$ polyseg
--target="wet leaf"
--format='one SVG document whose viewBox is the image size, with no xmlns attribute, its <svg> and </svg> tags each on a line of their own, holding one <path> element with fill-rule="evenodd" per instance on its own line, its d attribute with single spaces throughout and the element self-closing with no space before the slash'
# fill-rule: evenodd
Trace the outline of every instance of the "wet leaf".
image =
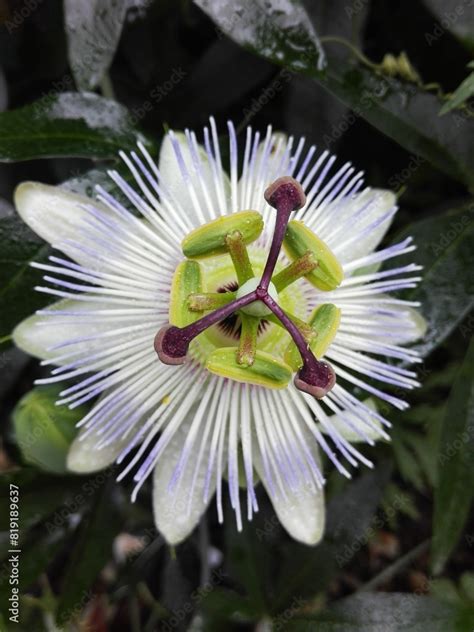
<svg viewBox="0 0 474 632">
<path fill-rule="evenodd" d="M 0 114 L 0 161 L 19 161 L 39 158 L 71 156 L 89 158 L 116 158 L 119 150 L 134 149 L 138 140 L 149 143 L 133 126 L 126 109 L 117 103 L 92 93 L 81 94 L 65 92 L 46 96 L 38 101 L 18 109 Z"/>
<path fill-rule="evenodd" d="M 10 335 L 14 327 L 18 322 L 52 300 L 33 291 L 33 287 L 41 280 L 41 272 L 30 267 L 32 261 L 45 262 L 52 248 L 25 225 L 17 215 L 5 217 L 0 219 L 0 339 Z"/>
<path fill-rule="evenodd" d="M 64 0 L 64 13 L 70 66 L 79 89 L 87 91 L 97 86 L 110 66 L 118 44 L 130 0 Z"/>
<path fill-rule="evenodd" d="M 75 535 L 73 548 L 70 552 L 67 566 L 62 581 L 63 588 L 60 594 L 58 609 L 56 616 L 57 622 L 62 625 L 83 609 L 92 597 L 92 584 L 111 556 L 113 540 L 120 530 L 121 526 L 114 501 L 113 486 L 114 482 L 109 475 L 109 480 L 95 487 L 93 497 L 93 504 L 90 510 L 82 520 Z"/>
<path fill-rule="evenodd" d="M 433 525 L 432 567 L 435 572 L 440 573 L 457 543 L 467 520 L 474 495 L 474 338 L 468 349 L 464 362 L 454 383 L 448 400 L 438 450 L 437 466 L 438 472 L 438 484 L 435 490 L 435 505 Z"/>
<path fill-rule="evenodd" d="M 304 8 L 299 0 L 286 0 L 282 2 L 278 0 L 239 0 L 229 3 L 224 0 L 194 0 L 196 4 L 212 18 L 223 32 L 242 45 L 270 59 L 277 58 L 283 59 L 287 55 L 293 56 L 297 51 L 304 50 L 308 62 L 321 69 L 325 64 L 325 55 L 315 29 L 311 24 Z"/>
<path fill-rule="evenodd" d="M 430 597 L 418 596 L 412 594 L 396 593 L 387 594 L 381 593 L 370 593 L 353 596 L 335 603 L 330 609 L 312 617 L 298 612 L 288 623 L 285 629 L 291 632 L 309 632 L 317 629 L 320 632 L 374 632 L 385 630 L 392 632 L 427 632 L 464 632 L 472 627 L 473 615 L 460 610 L 441 603 Z"/>
<path fill-rule="evenodd" d="M 421 283 L 415 289 L 403 292 L 403 298 L 422 302 L 419 310 L 427 322 L 427 332 L 421 341 L 414 346 L 424 358 L 444 341 L 474 307 L 474 278 L 472 274 L 474 263 L 474 204 L 472 203 L 446 214 L 413 223 L 396 235 L 393 243 L 397 243 L 406 237 L 412 236 L 417 248 L 415 252 L 397 258 L 397 265 L 403 265 L 414 261 L 423 266 Z M 466 331 L 461 331 L 464 337 L 471 335 L 468 326 Z"/>
<path fill-rule="evenodd" d="M 474 96 L 474 72 L 472 72 L 458 87 L 441 109 L 439 114 L 443 115 L 464 103 L 470 98 Z"/>
<path fill-rule="evenodd" d="M 246 0 L 230 4 L 223 1 L 195 0 L 224 33 L 246 48 L 290 70 L 302 73 L 316 81 L 336 97 L 351 107 L 353 111 L 409 151 L 427 159 L 436 167 L 474 190 L 474 153 L 472 149 L 474 118 L 453 112 L 443 117 L 436 116 L 443 103 L 438 97 L 415 84 L 382 75 L 369 68 L 354 63 L 328 57 L 325 69 L 318 68 L 315 45 L 308 33 L 309 18 L 301 5 L 295 6 L 294 2 L 281 3 L 269 2 L 267 12 L 257 3 Z M 284 20 L 274 20 L 278 6 Z"/>
</svg>

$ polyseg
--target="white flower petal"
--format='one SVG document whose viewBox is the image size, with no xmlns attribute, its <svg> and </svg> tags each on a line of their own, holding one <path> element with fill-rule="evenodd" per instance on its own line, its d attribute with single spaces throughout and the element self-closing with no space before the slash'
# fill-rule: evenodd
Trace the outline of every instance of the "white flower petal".
<svg viewBox="0 0 474 632">
<path fill-rule="evenodd" d="M 428 324 L 427 322 L 418 309 L 408 306 L 400 304 L 391 304 L 390 309 L 400 313 L 407 325 L 405 330 L 397 334 L 395 341 L 398 345 L 412 343 L 424 337 L 427 330 Z"/>
<path fill-rule="evenodd" d="M 283 526 L 293 538 L 307 545 L 315 545 L 323 538 L 325 522 L 325 509 L 324 490 L 315 485 L 311 486 L 302 480 L 296 489 L 290 489 L 285 485 L 285 498 L 277 486 L 272 485 L 268 479 L 263 464 L 262 457 L 257 446 L 257 441 L 253 441 L 254 453 L 253 458 L 254 466 L 271 500 L 276 513 Z M 319 453 L 316 440 L 302 421 L 300 425 L 305 442 L 315 461 L 319 464 Z"/>
<path fill-rule="evenodd" d="M 198 458 L 198 449 L 193 450 L 181 476 L 181 480 L 176 488 L 169 490 L 169 485 L 183 451 L 184 444 L 194 416 L 190 415 L 188 419 L 182 423 L 155 467 L 153 477 L 153 508 L 156 527 L 170 545 L 176 545 L 187 537 L 193 530 L 209 504 L 204 501 L 203 496 L 207 471 L 210 446 L 208 441 L 198 470 L 192 497 L 190 495 L 194 475 Z M 210 481 L 209 498 L 214 494 L 216 483 L 216 477 L 212 476 Z"/>
<path fill-rule="evenodd" d="M 328 421 L 336 432 L 344 439 L 351 443 L 366 443 L 364 436 L 373 441 L 377 441 L 382 439 L 381 432 L 376 431 L 379 429 L 383 432 L 383 426 L 379 420 L 374 417 L 370 417 L 370 422 L 375 428 L 370 425 L 363 422 L 351 411 L 347 409 L 345 416 L 353 427 L 360 428 L 361 434 L 360 434 L 342 419 L 341 415 L 335 414 L 328 417 Z M 376 404 L 372 398 L 367 398 L 362 403 L 370 409 L 376 411 Z M 328 434 L 328 431 L 323 424 L 319 424 L 319 428 L 324 434 Z"/>
<path fill-rule="evenodd" d="M 87 317 L 92 310 L 106 309 L 110 306 L 99 301 L 61 300 L 47 307 L 47 311 L 54 311 L 54 314 L 36 314 L 27 318 L 17 325 L 12 334 L 15 344 L 24 351 L 41 359 L 51 359 L 61 354 L 60 350 L 55 351 L 53 347 L 84 336 L 88 337 L 99 336 L 93 340 L 89 340 L 87 344 L 87 353 L 93 352 L 94 347 L 100 348 L 104 345 L 100 338 L 100 334 L 109 330 L 112 326 L 109 321 L 98 318 Z M 63 312 L 73 312 L 78 313 L 78 317 L 62 316 Z M 79 315 L 84 313 L 84 319 Z"/>
<path fill-rule="evenodd" d="M 84 222 L 88 215 L 87 211 L 82 208 L 83 205 L 92 206 L 108 217 L 112 216 L 111 212 L 103 205 L 87 197 L 75 194 L 55 186 L 49 186 L 34 182 L 24 182 L 15 189 L 14 199 L 17 210 L 25 223 L 41 237 L 51 244 L 58 245 L 67 240 L 80 241 L 80 228 L 84 226 Z M 82 265 L 97 268 L 98 260 L 84 252 L 67 245 L 62 245 L 61 250 Z"/>
<path fill-rule="evenodd" d="M 67 458 L 67 467 L 70 471 L 82 474 L 95 472 L 106 468 L 114 462 L 122 450 L 130 442 L 130 436 L 97 450 L 98 436 L 93 432 L 81 440 L 87 430 L 83 428 L 71 444 Z"/>
<path fill-rule="evenodd" d="M 324 493 L 322 489 L 311 490 L 308 486 L 303 486 L 287 501 L 272 497 L 272 503 L 279 519 L 283 526 L 293 538 L 307 545 L 315 545 L 319 543 L 323 536 L 325 523 L 325 510 Z"/>
<path fill-rule="evenodd" d="M 396 208 L 396 197 L 392 191 L 379 189 L 368 189 L 357 195 L 352 199 L 341 204 L 340 208 L 327 209 L 327 213 L 334 213 L 334 219 L 321 236 L 334 251 L 341 263 L 346 263 L 364 256 L 374 251 L 383 238 L 391 224 L 393 217 L 390 211 Z M 336 231 L 340 227 L 340 232 Z"/>
<path fill-rule="evenodd" d="M 194 227 L 227 213 L 230 194 L 230 181 L 227 174 L 217 168 L 217 174 L 213 172 L 211 160 L 203 147 L 182 133 L 174 132 L 167 134 L 164 138 L 161 147 L 158 165 L 162 184 L 176 212 L 191 218 Z"/>
</svg>

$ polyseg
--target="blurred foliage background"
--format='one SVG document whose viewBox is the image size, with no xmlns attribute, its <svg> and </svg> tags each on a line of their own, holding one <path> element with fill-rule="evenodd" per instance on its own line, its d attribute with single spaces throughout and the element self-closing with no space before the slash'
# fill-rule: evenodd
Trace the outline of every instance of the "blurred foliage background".
<svg viewBox="0 0 474 632">
<path fill-rule="evenodd" d="M 34 631 L 270 630 L 467 632 L 474 629 L 474 524 L 470 521 L 474 482 L 474 348 L 473 344 L 474 226 L 474 4 L 472 0 L 307 0 L 238 0 L 232 3 L 218 0 L 63 0 L 1 1 L 0 10 L 0 353 L 1 440 L 0 447 L 0 629 Z M 411 234 L 418 244 L 416 260 L 425 266 L 423 283 L 408 296 L 420 302 L 430 330 L 418 346 L 424 359 L 420 367 L 421 388 L 408 396 L 412 407 L 404 414 L 385 411 L 393 423 L 392 443 L 365 450 L 377 465 L 374 471 L 360 471 L 351 483 L 328 471 L 328 522 L 324 542 L 312 549 L 296 543 L 283 532 L 263 493 L 257 518 L 238 535 L 231 518 L 220 528 L 212 507 L 190 540 L 171 551 L 153 527 L 149 488 L 131 506 L 128 485 L 115 485 L 114 468 L 90 477 L 72 476 L 65 471 L 64 457 L 80 412 L 55 407 L 56 388 L 31 388 L 45 369 L 10 345 L 13 325 L 45 303 L 32 289 L 40 277 L 27 263 L 47 258 L 50 248 L 23 225 L 12 208 L 12 192 L 19 181 L 32 179 L 91 194 L 95 182 L 106 183 L 106 169 L 116 165 L 118 149 L 130 149 L 140 137 L 156 156 L 166 128 L 200 128 L 212 113 L 222 128 L 230 117 L 241 132 L 247 124 L 300 135 L 364 169 L 369 185 L 395 189 L 401 207 L 386 242 Z M 21 623 L 9 622 L 9 513 L 11 484 L 19 487 L 21 572 L 19 579 Z"/>
</svg>

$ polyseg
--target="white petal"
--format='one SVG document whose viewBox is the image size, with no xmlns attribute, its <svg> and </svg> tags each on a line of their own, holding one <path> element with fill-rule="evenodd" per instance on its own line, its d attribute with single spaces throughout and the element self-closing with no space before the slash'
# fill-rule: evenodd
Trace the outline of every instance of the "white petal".
<svg viewBox="0 0 474 632">
<path fill-rule="evenodd" d="M 341 263 L 345 263 L 360 258 L 374 251 L 385 235 L 393 219 L 394 215 L 381 219 L 396 207 L 396 197 L 392 191 L 379 189 L 370 189 L 364 191 L 351 200 L 344 203 L 338 208 L 327 209 L 327 213 L 333 212 L 333 221 L 326 231 L 328 235 L 321 235 L 322 239 L 326 238 L 328 244 L 334 251 Z M 344 229 L 339 232 L 335 231 L 339 226 Z M 359 216 L 358 211 L 364 208 Z"/>
<path fill-rule="evenodd" d="M 267 478 L 258 449 L 254 449 L 254 466 L 271 500 L 276 513 L 283 526 L 293 538 L 307 545 L 315 545 L 323 538 L 325 522 L 325 509 L 324 490 L 315 485 L 312 487 L 303 481 L 296 490 L 291 490 L 285 484 L 286 497 L 285 499 L 276 486 L 274 491 Z M 319 464 L 318 447 L 314 437 L 301 421 L 301 430 L 307 445 L 315 461 Z M 256 440 L 252 443 L 256 447 Z"/>
<path fill-rule="evenodd" d="M 419 310 L 403 303 L 397 303 L 393 301 L 394 297 L 388 294 L 380 293 L 374 297 L 374 302 L 368 307 L 369 313 L 371 308 L 375 309 L 379 307 L 384 308 L 392 312 L 391 317 L 398 327 L 390 331 L 390 343 L 399 345 L 403 345 L 414 342 L 422 338 L 425 334 L 428 326 L 427 322 Z M 367 336 L 370 340 L 376 338 L 383 337 L 383 329 L 374 324 L 374 331 L 373 336 Z M 374 318 L 369 315 L 368 322 L 370 318 Z"/>
<path fill-rule="evenodd" d="M 288 501 L 280 499 L 272 498 L 272 502 L 275 510 L 280 521 L 284 527 L 293 538 L 307 545 L 316 545 L 322 538 L 324 533 L 325 519 L 325 511 L 324 492 L 319 489 L 311 490 L 307 485 L 299 489 L 297 494 L 292 495 Z"/>
<path fill-rule="evenodd" d="M 207 470 L 210 447 L 209 442 L 205 449 L 198 471 L 192 498 L 190 493 L 198 457 L 198 449 L 193 450 L 181 476 L 178 486 L 170 491 L 168 488 L 183 450 L 185 440 L 188 434 L 192 421 L 192 414 L 189 419 L 182 423 L 155 467 L 153 478 L 153 506 L 155 523 L 158 530 L 164 537 L 169 544 L 174 545 L 182 541 L 192 532 L 208 505 L 203 498 L 203 494 Z M 215 475 L 210 481 L 210 489 L 208 498 L 212 498 L 216 485 Z"/>
<path fill-rule="evenodd" d="M 349 419 L 350 424 L 360 429 L 361 434 L 374 441 L 382 440 L 381 432 L 377 432 L 377 428 L 383 431 L 383 426 L 377 418 L 371 416 L 370 421 L 374 428 L 360 420 L 358 417 L 348 409 L 344 415 Z M 334 414 L 328 417 L 329 422 L 336 432 L 340 434 L 345 439 L 351 443 L 366 443 L 364 437 L 360 434 L 347 423 L 346 424 L 339 414 Z M 366 406 L 372 410 L 377 411 L 376 405 L 373 399 L 369 398 L 361 402 Z M 328 434 L 327 429 L 320 423 L 319 428 L 324 434 Z"/>
<path fill-rule="evenodd" d="M 12 334 L 14 343 L 22 350 L 41 359 L 51 359 L 61 354 L 60 350 L 55 351 L 51 348 L 68 341 L 85 336 L 90 337 L 108 331 L 115 324 L 96 318 L 91 322 L 92 318 L 85 319 L 78 315 L 77 317 L 67 316 L 62 317 L 60 312 L 82 312 L 85 317 L 90 310 L 106 309 L 110 306 L 99 301 L 61 300 L 46 309 L 56 311 L 55 315 L 46 314 L 42 315 L 36 314 L 27 318 L 17 325 Z M 87 352 L 91 353 L 95 346 L 100 348 L 103 344 L 99 338 L 87 342 Z"/>
<path fill-rule="evenodd" d="M 407 328 L 402 332 L 397 335 L 395 342 L 398 344 L 405 344 L 412 343 L 424 337 L 427 330 L 428 324 L 420 311 L 412 307 L 396 304 L 394 304 L 389 307 L 396 312 L 398 310 L 408 324 Z"/>
<path fill-rule="evenodd" d="M 25 223 L 41 237 L 51 244 L 59 244 L 65 240 L 80 241 L 80 228 L 84 226 L 84 220 L 88 217 L 88 213 L 80 206 L 84 205 L 91 206 L 110 217 L 111 213 L 105 206 L 87 197 L 71 193 L 56 186 L 49 186 L 34 182 L 24 182 L 15 189 L 14 200 L 19 214 Z M 97 260 L 83 252 L 64 245 L 60 249 L 79 263 L 93 268 L 97 268 Z"/>
<path fill-rule="evenodd" d="M 208 155 L 204 148 L 196 143 L 197 150 L 194 158 L 190 148 L 190 142 L 183 133 L 174 132 L 166 135 L 162 142 L 158 164 L 162 183 L 177 211 L 192 218 L 192 222 L 195 227 L 214 218 L 227 213 L 228 200 L 230 195 L 230 182 L 227 174 L 216 166 L 217 176 L 213 173 Z M 195 163 L 196 157 L 200 165 L 197 170 Z"/>
<path fill-rule="evenodd" d="M 115 442 L 100 449 L 97 449 L 98 437 L 93 433 L 81 440 L 87 430 L 88 429 L 82 428 L 70 447 L 67 458 L 67 468 L 71 471 L 81 474 L 95 472 L 103 469 L 112 464 L 125 446 L 130 441 L 130 437 Z"/>
</svg>

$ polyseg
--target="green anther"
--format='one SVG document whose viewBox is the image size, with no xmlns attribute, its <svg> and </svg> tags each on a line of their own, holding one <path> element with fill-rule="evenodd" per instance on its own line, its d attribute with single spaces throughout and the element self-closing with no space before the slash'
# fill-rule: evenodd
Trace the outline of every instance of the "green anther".
<svg viewBox="0 0 474 632">
<path fill-rule="evenodd" d="M 282 291 L 291 284 L 300 278 L 307 275 L 311 272 L 318 266 L 318 262 L 313 252 L 309 251 L 295 260 L 280 272 L 273 277 L 272 280 L 278 292 Z"/>
<path fill-rule="evenodd" d="M 329 291 L 333 290 L 339 286 L 343 279 L 343 271 L 339 262 L 328 246 L 300 221 L 296 220 L 292 220 L 288 224 L 283 244 L 286 254 L 293 260 L 299 259 L 309 251 L 313 254 L 318 263 L 317 267 L 305 276 L 311 284 L 324 291 Z"/>
<path fill-rule="evenodd" d="M 187 299 L 190 294 L 200 292 L 202 288 L 201 268 L 198 262 L 192 261 L 183 261 L 178 266 L 173 277 L 170 295 L 169 323 L 178 327 L 183 327 L 197 320 L 201 316 L 189 309 Z"/>
<path fill-rule="evenodd" d="M 263 229 L 264 224 L 261 215 L 255 211 L 243 211 L 230 215 L 221 217 L 202 226 L 194 230 L 184 238 L 182 245 L 182 249 L 185 256 L 191 258 L 204 258 L 227 253 L 228 249 L 226 240 L 227 236 L 238 230 L 241 234 L 244 245 L 251 243 L 259 237 Z"/>
<path fill-rule="evenodd" d="M 242 312 L 240 312 L 241 327 L 241 331 L 239 347 L 237 354 L 237 361 L 241 366 L 246 367 L 253 365 L 257 348 L 257 340 L 258 330 L 260 322 L 260 318 L 256 318 Z"/>
<path fill-rule="evenodd" d="M 313 312 L 309 320 L 311 327 L 316 334 L 309 346 L 318 360 L 323 356 L 334 339 L 340 323 L 341 310 L 334 305 L 329 303 L 318 306 Z M 284 355 L 285 362 L 296 371 L 303 365 L 301 357 L 294 343 L 292 341 L 288 346 Z"/>
<path fill-rule="evenodd" d="M 247 249 L 242 234 L 238 229 L 226 236 L 226 243 L 236 272 L 239 285 L 243 284 L 250 279 L 254 277 L 253 269 L 249 258 Z"/>
<path fill-rule="evenodd" d="M 309 344 L 317 334 L 312 328 L 309 324 L 290 313 L 284 310 L 285 314 L 291 319 L 298 328 L 305 339 Z M 277 325 L 283 329 L 287 330 L 286 329 L 279 319 L 275 315 L 271 314 L 267 316 L 266 315 L 265 319 L 272 323 Z"/>
<path fill-rule="evenodd" d="M 286 387 L 291 379 L 293 374 L 289 366 L 283 362 L 275 359 L 272 355 L 257 349 L 253 363 L 250 367 L 245 367 L 238 363 L 237 357 L 238 351 L 237 347 L 218 348 L 210 354 L 206 363 L 206 368 L 212 373 L 241 382 L 264 386 L 270 388 L 278 389 Z"/>
<path fill-rule="evenodd" d="M 237 292 L 216 292 L 214 293 L 193 293 L 188 296 L 187 299 L 188 308 L 193 312 L 199 312 L 217 309 L 230 302 L 235 298 Z"/>
</svg>

